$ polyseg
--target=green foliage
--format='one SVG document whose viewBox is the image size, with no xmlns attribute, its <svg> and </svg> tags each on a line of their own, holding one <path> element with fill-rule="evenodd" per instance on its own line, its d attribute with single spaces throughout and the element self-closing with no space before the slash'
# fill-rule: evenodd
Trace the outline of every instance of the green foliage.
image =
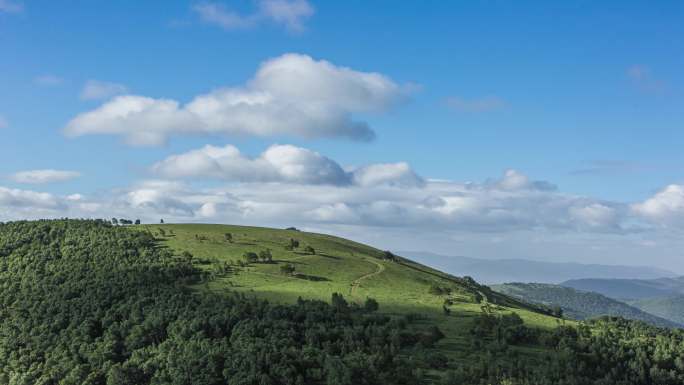
<svg viewBox="0 0 684 385">
<path fill-rule="evenodd" d="M 293 275 L 296 270 L 295 266 L 291 264 L 284 264 L 279 267 L 280 273 L 284 275 Z"/>
<path fill-rule="evenodd" d="M 441 286 L 434 284 L 433 284 L 429 287 L 428 291 L 430 294 L 437 295 L 450 295 L 452 291 L 452 289 L 448 287 Z"/>
<path fill-rule="evenodd" d="M 259 258 L 262 262 L 263 263 L 271 263 L 273 262 L 273 258 L 270 249 L 266 249 L 259 252 Z"/>
<path fill-rule="evenodd" d="M 245 252 L 242 256 L 243 261 L 246 263 L 254 263 L 258 262 L 259 258 L 259 256 L 254 252 Z"/>
<path fill-rule="evenodd" d="M 301 300 L 294 305 L 275 305 L 242 295 L 221 295 L 189 289 L 187 285 L 205 283 L 209 274 L 193 266 L 186 253 L 175 257 L 171 249 L 158 247 L 155 239 L 145 231 L 133 231 L 102 221 L 59 220 L 0 224 L 0 384 L 188 384 L 209 385 L 232 384 L 313 384 L 332 383 L 365 384 L 416 384 L 415 364 L 402 358 L 400 351 L 414 348 L 422 332 L 406 329 L 406 320 L 368 314 L 358 307 L 349 305 L 341 295 L 334 296 L 332 305 L 319 301 Z"/>
</svg>

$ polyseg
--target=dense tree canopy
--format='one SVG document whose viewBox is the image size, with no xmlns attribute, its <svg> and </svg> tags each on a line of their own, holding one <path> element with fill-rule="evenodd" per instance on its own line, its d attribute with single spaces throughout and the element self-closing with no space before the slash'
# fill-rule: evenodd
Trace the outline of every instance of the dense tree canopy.
<svg viewBox="0 0 684 385">
<path fill-rule="evenodd" d="M 405 320 L 373 314 L 337 299 L 334 307 L 319 301 L 300 301 L 294 306 L 281 306 L 239 296 L 222 296 L 187 289 L 188 284 L 196 283 L 206 278 L 187 256 L 174 256 L 170 250 L 158 247 L 151 234 L 112 226 L 109 221 L 55 221 L 17 222 L 0 225 L 0 384 L 24 385 L 45 384 L 238 384 L 416 384 L 413 367 L 399 357 L 399 351 L 417 342 L 417 337 L 406 329 Z"/>
</svg>

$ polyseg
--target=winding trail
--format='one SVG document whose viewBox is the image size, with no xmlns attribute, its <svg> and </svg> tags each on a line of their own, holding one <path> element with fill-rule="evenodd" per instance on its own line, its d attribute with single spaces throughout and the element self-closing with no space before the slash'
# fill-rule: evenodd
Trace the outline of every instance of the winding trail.
<svg viewBox="0 0 684 385">
<path fill-rule="evenodd" d="M 357 289 L 360 287 L 361 281 L 366 279 L 371 278 L 385 271 L 385 266 L 377 261 L 370 259 L 363 259 L 374 264 L 377 266 L 377 270 L 371 273 L 366 274 L 360 277 L 353 281 L 350 290 L 350 295 L 355 297 Z"/>
</svg>

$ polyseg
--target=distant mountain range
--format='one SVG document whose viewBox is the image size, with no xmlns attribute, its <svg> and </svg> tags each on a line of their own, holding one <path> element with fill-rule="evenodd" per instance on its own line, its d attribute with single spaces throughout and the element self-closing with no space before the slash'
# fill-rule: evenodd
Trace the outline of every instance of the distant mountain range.
<svg viewBox="0 0 684 385">
<path fill-rule="evenodd" d="M 560 284 L 563 286 L 585 291 L 597 292 L 609 297 L 622 301 L 651 314 L 679 323 L 684 325 L 684 277 L 669 278 L 647 279 L 580 279 L 570 280 Z"/>
<path fill-rule="evenodd" d="M 562 307 L 564 316 L 568 318 L 580 320 L 588 319 L 606 315 L 614 316 L 643 321 L 659 327 L 682 327 L 682 323 L 675 322 L 649 313 L 625 303 L 616 300 L 597 293 L 580 291 L 575 289 L 551 284 L 529 283 L 508 283 L 499 285 L 492 285 L 491 288 L 496 291 L 529 302 L 551 306 L 556 305 Z"/>
<path fill-rule="evenodd" d="M 666 277 L 668 278 L 646 279 L 602 279 L 596 278 L 574 279 L 568 280 L 561 283 L 562 286 L 569 287 L 579 290 L 596 292 L 615 299 L 622 300 L 637 300 L 684 295 L 684 277 Z"/>
<path fill-rule="evenodd" d="M 678 275 L 670 271 L 646 266 L 632 266 L 545 262 L 520 259 L 505 259 L 493 260 L 481 259 L 458 256 L 446 256 L 428 252 L 412 251 L 405 251 L 396 253 L 421 263 L 457 276 L 471 276 L 479 282 L 490 284 L 510 282 L 534 282 L 558 284 L 565 281 L 586 278 L 611 278 L 652 279 L 665 277 L 672 278 Z"/>
</svg>

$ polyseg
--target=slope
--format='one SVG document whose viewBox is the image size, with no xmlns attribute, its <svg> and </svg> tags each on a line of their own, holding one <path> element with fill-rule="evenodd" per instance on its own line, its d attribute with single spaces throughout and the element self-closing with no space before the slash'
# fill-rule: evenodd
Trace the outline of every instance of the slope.
<svg viewBox="0 0 684 385">
<path fill-rule="evenodd" d="M 528 326 L 549 329 L 557 326 L 557 319 L 544 313 L 542 309 L 495 292 L 471 279 L 458 278 L 398 256 L 388 257 L 387 253 L 372 247 L 330 235 L 268 228 L 224 225 L 188 224 L 167 224 L 141 226 L 161 239 L 163 244 L 178 252 L 187 251 L 202 262 L 202 268 L 213 272 L 221 265 L 226 272 L 197 288 L 220 292 L 235 291 L 276 302 L 293 303 L 299 298 L 329 300 L 333 293 L 342 293 L 351 300 L 360 304 L 369 296 L 381 303 L 381 311 L 387 314 L 413 314 L 424 319 L 425 323 L 436 324 L 447 336 L 439 345 L 443 352 L 456 359 L 466 359 L 463 348 L 468 340 L 467 332 L 472 320 L 484 311 L 500 314 L 517 313 Z M 245 253 L 259 253 L 269 249 L 273 263 L 248 263 L 243 258 Z M 280 268 L 285 265 L 293 265 L 296 274 L 282 274 Z M 291 240 L 299 242 L 299 247 L 288 250 Z M 308 246 L 314 249 L 315 255 L 305 251 Z M 435 294 L 434 288 L 443 289 L 443 293 Z M 444 303 L 451 313 L 445 316 Z"/>
</svg>

